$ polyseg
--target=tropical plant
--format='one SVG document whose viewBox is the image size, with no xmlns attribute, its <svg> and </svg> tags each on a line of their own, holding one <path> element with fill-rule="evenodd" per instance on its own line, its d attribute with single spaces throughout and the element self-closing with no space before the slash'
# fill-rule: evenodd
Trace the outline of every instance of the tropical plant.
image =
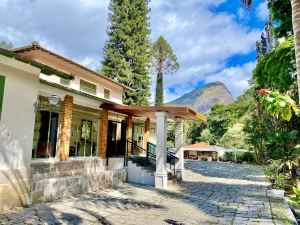
<svg viewBox="0 0 300 225">
<path fill-rule="evenodd" d="M 150 94 L 150 87 L 151 79 L 149 70 L 151 59 L 149 34 L 150 36 L 150 27 L 148 15 L 149 11 L 149 0 L 110 0 L 108 20 L 109 18 L 110 25 L 107 30 L 108 39 L 105 44 L 104 51 L 104 59 L 102 62 L 102 72 L 107 76 L 117 81 L 134 89 L 136 91 L 125 93 L 123 100 L 126 105 L 148 105 Z"/>
<path fill-rule="evenodd" d="M 277 160 L 271 160 L 267 166 L 264 166 L 264 172 L 268 177 L 268 178 L 271 183 L 272 188 L 279 189 L 283 189 L 287 186 L 286 177 L 284 173 L 283 174 L 280 168 L 281 162 Z"/>
<path fill-rule="evenodd" d="M 298 0 L 290 0 L 291 8 L 292 21 L 294 37 L 295 49 L 296 62 L 297 74 L 297 78 L 298 96 L 298 100 L 300 103 L 300 1 Z M 250 9 L 253 3 L 253 0 L 241 0 L 242 3 L 249 9 Z M 281 11 L 283 17 L 288 17 L 291 15 L 285 14 L 289 12 Z M 279 3 L 279 8 L 282 9 L 282 8 Z M 271 9 L 276 10 L 276 7 Z M 270 8 L 271 4 L 270 2 L 269 6 Z M 280 0 L 283 1 L 285 0 Z"/>
<path fill-rule="evenodd" d="M 156 86 L 155 103 L 156 106 L 160 106 L 163 105 L 164 101 L 163 90 L 163 79 L 165 74 L 176 72 L 179 68 L 179 63 L 177 62 L 177 58 L 168 42 L 161 36 L 154 42 L 154 43 L 152 47 L 152 66 L 157 76 Z"/>
<path fill-rule="evenodd" d="M 257 90 L 257 93 L 261 96 L 261 100 L 263 108 L 267 110 L 271 116 L 282 119 L 288 121 L 291 119 L 293 113 L 298 116 L 300 115 L 300 110 L 298 109 L 296 104 L 294 100 L 289 97 L 288 95 L 284 95 L 280 93 L 277 91 L 271 91 L 264 89 L 260 89 L 262 90 Z"/>
<path fill-rule="evenodd" d="M 290 199 L 292 202 L 293 203 L 297 205 L 300 205 L 300 189 L 295 187 L 292 188 L 295 196 L 290 197 Z"/>
</svg>

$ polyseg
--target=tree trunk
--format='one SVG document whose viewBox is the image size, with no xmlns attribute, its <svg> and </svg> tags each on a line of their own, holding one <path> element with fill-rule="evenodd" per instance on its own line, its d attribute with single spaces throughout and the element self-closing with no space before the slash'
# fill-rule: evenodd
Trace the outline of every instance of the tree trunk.
<svg viewBox="0 0 300 225">
<path fill-rule="evenodd" d="M 291 0 L 292 14 L 292 18 L 294 37 L 295 50 L 296 60 L 297 77 L 298 97 L 298 106 L 300 103 L 300 0 Z M 300 188 L 299 178 L 298 180 L 297 178 L 297 187 Z M 300 160 L 298 157 L 298 168 L 300 168 Z"/>
<path fill-rule="evenodd" d="M 162 72 L 158 72 L 157 74 L 156 91 L 155 102 L 155 106 L 162 106 L 163 104 L 164 99 L 163 98 L 163 76 Z"/>
<path fill-rule="evenodd" d="M 292 17 L 294 36 L 295 49 L 296 59 L 297 77 L 298 95 L 298 100 L 299 100 L 298 104 L 300 104 L 300 0 L 291 0 L 292 12 Z"/>
</svg>

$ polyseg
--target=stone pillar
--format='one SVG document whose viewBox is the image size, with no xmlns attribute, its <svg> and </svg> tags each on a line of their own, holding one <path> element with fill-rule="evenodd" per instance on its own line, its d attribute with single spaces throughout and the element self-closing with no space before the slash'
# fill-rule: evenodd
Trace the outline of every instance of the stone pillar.
<svg viewBox="0 0 300 225">
<path fill-rule="evenodd" d="M 68 160 L 69 155 L 70 143 L 71 127 L 72 123 L 73 105 L 73 97 L 68 95 L 66 95 L 64 99 L 63 106 L 63 110 L 61 123 L 60 140 L 59 155 L 60 161 L 64 161 Z"/>
<path fill-rule="evenodd" d="M 155 183 L 155 187 L 158 188 L 167 188 L 167 180 L 168 182 L 167 173 L 167 155 L 165 149 L 166 140 L 167 132 L 167 121 L 166 112 L 156 112 L 157 123 L 156 132 L 156 147 L 157 145 L 156 154 L 156 164 Z"/>
<path fill-rule="evenodd" d="M 99 154 L 99 155 L 101 159 L 105 159 L 106 158 L 107 140 L 108 122 L 108 111 L 106 109 L 102 109 L 101 118 L 100 136 Z"/>
<path fill-rule="evenodd" d="M 147 118 L 145 122 L 145 135 L 144 133 L 145 138 L 144 149 L 147 149 L 147 145 L 150 140 L 150 118 Z"/>
<path fill-rule="evenodd" d="M 183 147 L 183 134 L 184 136 L 183 129 L 183 120 L 178 118 L 176 118 L 175 121 L 175 146 L 176 156 L 179 158 L 176 163 L 175 167 L 176 173 L 178 177 L 183 178 L 184 168 L 184 151 L 182 147 Z"/>
<path fill-rule="evenodd" d="M 126 136 L 126 140 L 132 142 L 133 140 L 132 141 L 133 126 L 132 119 L 132 115 L 128 115 L 127 118 Z M 131 154 L 131 144 L 128 143 L 128 156 L 132 155 Z"/>
</svg>

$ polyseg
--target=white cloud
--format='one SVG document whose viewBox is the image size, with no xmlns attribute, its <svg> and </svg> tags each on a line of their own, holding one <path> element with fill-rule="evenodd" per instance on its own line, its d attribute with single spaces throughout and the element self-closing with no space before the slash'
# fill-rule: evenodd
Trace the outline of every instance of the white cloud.
<svg viewBox="0 0 300 225">
<path fill-rule="evenodd" d="M 169 101 L 195 88 L 201 81 L 218 80 L 218 76 L 222 75 L 220 71 L 228 73 L 226 64 L 228 59 L 233 56 L 242 55 L 246 55 L 255 50 L 255 43 L 260 34 L 260 30 L 243 26 L 237 22 L 237 16 L 226 12 L 221 12 L 211 9 L 215 6 L 220 5 L 223 1 L 179 1 L 164 0 L 159 3 L 159 7 L 155 6 L 151 14 L 152 40 L 155 40 L 158 36 L 163 35 L 171 45 L 176 54 L 181 67 L 177 73 L 165 77 L 165 102 Z M 238 78 L 237 76 L 228 76 L 228 83 L 235 83 L 234 79 L 238 79 L 241 84 L 243 79 L 243 86 L 246 86 L 249 77 Z M 234 88 L 238 86 L 231 85 L 229 88 L 234 96 L 242 95 L 242 88 Z M 152 82 L 152 90 L 155 90 L 155 82 Z M 168 89 L 172 87 L 176 90 L 171 92 Z"/>
<path fill-rule="evenodd" d="M 152 32 L 151 39 L 155 40 L 158 36 L 163 35 L 171 45 L 176 53 L 181 67 L 177 73 L 165 77 L 165 99 L 168 101 L 194 89 L 201 81 L 222 80 L 222 76 L 227 77 L 226 83 L 241 82 L 245 88 L 248 76 L 242 76 L 246 70 L 244 66 L 232 68 L 226 68 L 227 61 L 230 57 L 238 55 L 246 55 L 255 49 L 255 42 L 260 34 L 260 30 L 247 27 L 238 23 L 237 16 L 225 11 L 221 12 L 215 9 L 227 0 L 153 0 L 149 3 L 151 8 L 150 19 Z M 56 52 L 94 69 L 99 68 L 99 63 L 103 56 L 103 48 L 106 38 L 107 17 L 109 0 L 30 0 L 0 0 L 0 38 L 12 42 L 16 47 L 28 44 L 35 40 L 40 41 L 42 45 Z M 235 97 L 243 92 L 240 85 L 229 85 L 230 90 Z M 265 5 L 260 5 L 257 9 L 257 15 L 263 15 Z M 175 92 L 167 91 L 171 87 L 175 88 Z M 155 80 L 152 81 L 152 90 L 154 90 Z M 239 11 L 241 17 L 243 12 Z"/>
<path fill-rule="evenodd" d="M 255 11 L 257 18 L 258 18 L 262 21 L 266 21 L 268 19 L 269 15 L 269 11 L 267 5 L 267 1 L 260 3 L 257 7 Z"/>
<path fill-rule="evenodd" d="M 5 8 L 0 6 L 0 13 L 1 17 L 0 24 L 0 38 L 11 42 L 17 47 L 28 44 L 35 40 L 40 41 L 42 45 L 67 57 L 77 61 L 76 59 L 83 59 L 87 57 L 97 57 L 99 62 L 103 51 L 103 47 L 106 37 L 107 18 L 108 6 L 108 0 L 41 0 L 37 1 L 23 0 L 10 0 L 5 4 Z"/>
<path fill-rule="evenodd" d="M 208 84 L 208 82 L 219 81 L 223 82 L 226 86 L 231 92 L 234 98 L 238 97 L 241 94 L 250 88 L 249 81 L 251 78 L 253 70 L 256 66 L 256 62 L 250 62 L 240 66 L 226 68 L 221 71 L 220 72 L 213 75 L 207 77 L 205 80 Z"/>
</svg>

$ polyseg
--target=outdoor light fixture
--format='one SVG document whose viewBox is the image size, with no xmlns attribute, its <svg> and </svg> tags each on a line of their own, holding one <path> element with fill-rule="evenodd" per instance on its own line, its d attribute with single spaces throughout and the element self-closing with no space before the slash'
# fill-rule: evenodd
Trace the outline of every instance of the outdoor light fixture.
<svg viewBox="0 0 300 225">
<path fill-rule="evenodd" d="M 60 101 L 60 97 L 59 97 L 56 95 L 52 95 L 48 97 L 49 105 L 49 106 L 53 106 L 57 107 Z"/>
</svg>

